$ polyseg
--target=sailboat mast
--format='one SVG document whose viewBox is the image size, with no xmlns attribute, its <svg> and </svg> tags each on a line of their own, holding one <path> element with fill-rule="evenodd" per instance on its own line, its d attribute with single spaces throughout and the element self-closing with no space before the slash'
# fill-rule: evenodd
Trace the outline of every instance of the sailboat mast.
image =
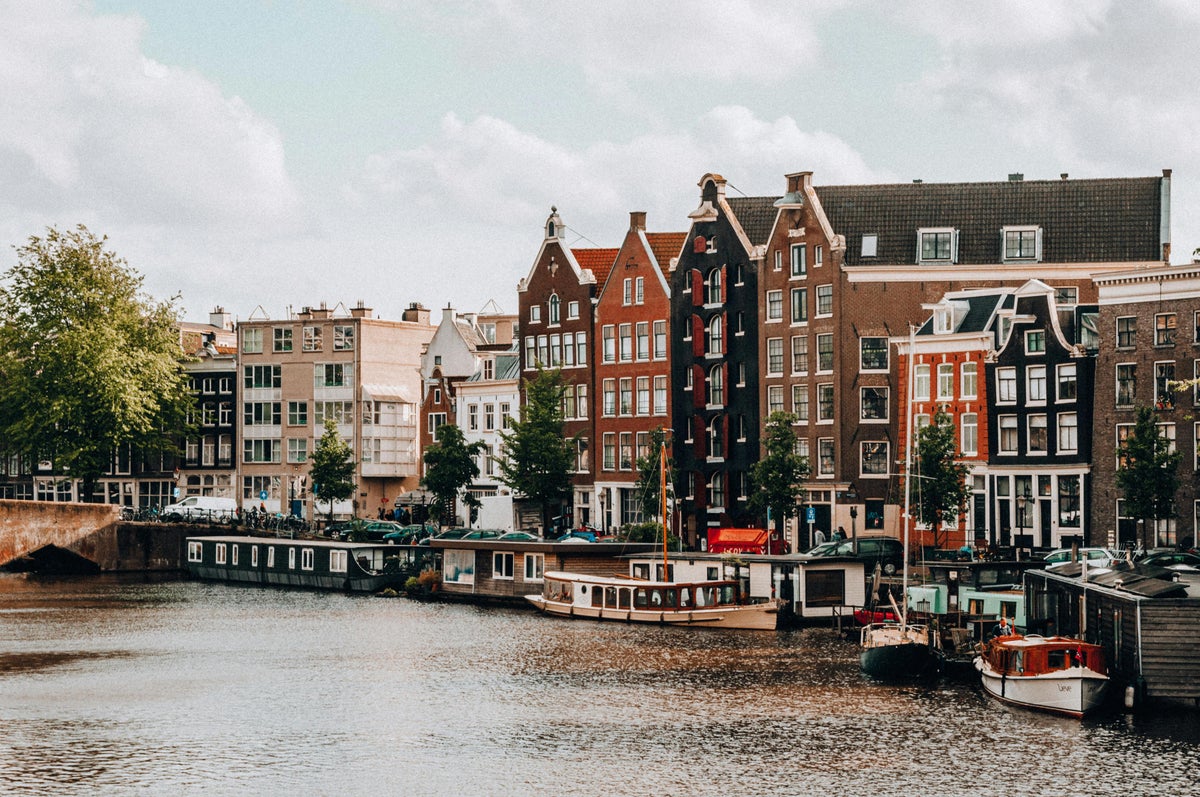
<svg viewBox="0 0 1200 797">
<path fill-rule="evenodd" d="M 668 580 L 668 522 L 667 507 L 665 445 L 665 438 L 660 445 L 660 502 L 662 522 L 663 546 L 663 581 Z"/>
<path fill-rule="evenodd" d="M 911 520 L 911 498 L 913 431 L 913 402 L 915 386 L 916 353 L 915 348 L 915 327 L 910 324 L 909 336 L 908 379 L 906 402 L 906 435 L 905 472 L 903 548 L 904 556 L 902 580 L 901 625 L 907 627 L 907 598 L 909 543 Z"/>
</svg>

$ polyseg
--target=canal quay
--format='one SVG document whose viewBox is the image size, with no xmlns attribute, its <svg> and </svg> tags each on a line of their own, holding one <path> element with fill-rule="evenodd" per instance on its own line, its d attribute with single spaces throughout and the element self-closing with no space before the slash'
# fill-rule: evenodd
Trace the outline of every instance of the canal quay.
<svg viewBox="0 0 1200 797">
<path fill-rule="evenodd" d="M 586 623 L 546 618 L 528 610 L 205 583 L 168 577 L 106 575 L 56 578 L 0 574 L 0 792 L 7 794 L 394 794 L 433 795 L 852 794 L 960 795 L 1194 794 L 1200 750 L 1200 717 L 1195 712 L 1105 713 L 1081 722 L 1003 707 L 970 682 L 944 681 L 926 686 L 880 684 L 860 674 L 856 647 L 824 627 L 766 633 Z"/>
</svg>

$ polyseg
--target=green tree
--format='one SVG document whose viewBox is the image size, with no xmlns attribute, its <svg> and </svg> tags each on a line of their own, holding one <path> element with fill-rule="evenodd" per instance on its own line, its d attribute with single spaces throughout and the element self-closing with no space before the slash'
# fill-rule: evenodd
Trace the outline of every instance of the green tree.
<svg viewBox="0 0 1200 797">
<path fill-rule="evenodd" d="M 357 485 L 354 479 L 356 467 L 351 446 L 340 437 L 335 419 L 327 417 L 324 424 L 324 431 L 314 450 L 310 459 L 311 469 L 310 475 L 313 483 L 315 500 L 328 502 L 328 523 L 333 524 L 333 502 L 346 500 L 353 495 Z"/>
<path fill-rule="evenodd" d="M 543 532 L 550 527 L 550 509 L 560 507 L 571 491 L 570 475 L 575 462 L 576 440 L 565 435 L 563 401 L 567 387 L 559 369 L 547 370 L 539 367 L 535 377 L 524 381 L 525 401 L 521 409 L 521 420 L 513 422 L 509 430 L 501 433 L 503 443 L 500 464 L 501 480 L 516 492 L 541 505 Z"/>
<path fill-rule="evenodd" d="M 968 481 L 971 471 L 970 465 L 960 461 L 961 454 L 958 447 L 954 420 L 940 408 L 930 423 L 919 431 L 914 459 L 914 481 L 910 488 L 910 504 L 917 520 L 932 527 L 934 547 L 942 547 L 945 541 L 944 526 L 950 520 L 956 528 L 958 518 L 966 509 L 971 493 Z"/>
<path fill-rule="evenodd" d="M 177 328 L 179 317 L 174 298 L 162 303 L 142 293 L 143 277 L 106 247 L 107 238 L 98 238 L 82 225 L 65 233 L 50 227 L 44 237 L 32 236 L 25 245 L 16 248 L 18 261 L 0 281 L 0 437 L 8 451 L 32 459 L 51 459 L 56 469 L 82 481 L 82 500 L 92 500 L 98 477 L 109 470 L 115 453 L 127 448 L 151 454 L 177 453 L 179 436 L 187 431 L 187 414 L 194 404 L 183 367 Z"/>
<path fill-rule="evenodd" d="M 657 518 L 662 522 L 662 454 L 667 433 L 661 425 L 650 432 L 648 449 L 645 457 L 639 457 L 637 464 L 639 475 L 635 488 L 638 497 L 643 518 Z M 671 497 L 673 480 L 673 462 L 668 455 L 665 464 L 668 501 Z"/>
<path fill-rule="evenodd" d="M 453 424 L 444 424 L 437 429 L 437 441 L 427 448 L 423 458 L 426 468 L 421 484 L 436 496 L 435 511 L 439 521 L 453 518 L 457 493 L 480 474 L 476 459 L 484 449 L 484 444 L 479 441 L 467 444 L 460 428 Z M 468 499 L 467 506 L 478 505 L 477 500 L 473 502 Z"/>
<path fill-rule="evenodd" d="M 797 514 L 805 493 L 803 483 L 811 473 L 807 458 L 796 454 L 796 435 L 792 425 L 796 422 L 796 416 L 777 410 L 767 417 L 761 444 L 763 456 L 750 470 L 750 493 L 748 503 L 749 509 L 763 517 L 769 512 L 777 534 L 782 540 L 784 521 Z"/>
<path fill-rule="evenodd" d="M 1181 457 L 1180 451 L 1170 451 L 1170 441 L 1160 432 L 1154 412 L 1150 407 L 1138 407 L 1134 428 L 1117 451 L 1121 462 L 1116 473 L 1116 482 L 1124 497 L 1124 515 L 1143 521 L 1143 528 L 1152 528 L 1150 521 L 1170 518 L 1174 511 L 1174 497 L 1179 485 L 1178 467 Z M 1145 540 L 1139 540 L 1144 547 L 1153 547 Z"/>
</svg>

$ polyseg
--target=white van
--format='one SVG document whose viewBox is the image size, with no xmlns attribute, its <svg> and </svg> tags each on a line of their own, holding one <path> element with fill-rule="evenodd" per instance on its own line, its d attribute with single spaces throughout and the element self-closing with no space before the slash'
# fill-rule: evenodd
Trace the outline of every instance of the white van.
<svg viewBox="0 0 1200 797">
<path fill-rule="evenodd" d="M 235 499 L 210 496 L 190 496 L 177 503 L 166 506 L 160 511 L 159 518 L 165 522 L 192 521 L 230 522 L 234 517 L 237 511 L 237 504 Z"/>
</svg>

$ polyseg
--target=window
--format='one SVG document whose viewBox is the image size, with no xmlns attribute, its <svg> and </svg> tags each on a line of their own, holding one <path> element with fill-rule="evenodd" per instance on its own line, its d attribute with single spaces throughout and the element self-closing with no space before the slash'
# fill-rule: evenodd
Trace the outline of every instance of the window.
<svg viewBox="0 0 1200 797">
<path fill-rule="evenodd" d="M 1120 407 L 1128 407 L 1134 405 L 1136 398 L 1136 363 L 1120 363 L 1115 366 L 1116 392 L 1116 405 Z"/>
<path fill-rule="evenodd" d="M 819 268 L 823 265 L 823 245 L 816 245 L 814 248 L 814 267 Z"/>
<path fill-rule="evenodd" d="M 792 374 L 808 373 L 808 340 L 807 336 L 795 336 L 791 338 L 792 354 Z"/>
<path fill-rule="evenodd" d="M 834 415 L 834 386 L 830 383 L 822 383 L 817 385 L 818 410 L 818 422 L 832 422 Z"/>
<path fill-rule="evenodd" d="M 1047 416 L 1043 414 L 1033 414 L 1028 417 L 1028 450 L 1030 454 L 1043 454 L 1047 452 Z"/>
<path fill-rule="evenodd" d="M 654 359 L 665 359 L 667 355 L 667 322 L 664 320 L 657 320 L 653 322 L 653 333 Z"/>
<path fill-rule="evenodd" d="M 882 476 L 887 476 L 889 467 L 889 444 L 885 441 L 863 441 L 861 445 L 860 473 L 863 477 Z"/>
<path fill-rule="evenodd" d="M 354 420 L 354 402 L 346 401 L 320 401 L 314 402 L 313 411 L 315 426 L 322 427 L 327 419 L 331 419 L 340 424 L 352 424 Z"/>
<path fill-rule="evenodd" d="M 961 416 L 960 447 L 963 455 L 974 455 L 978 453 L 978 415 L 974 413 L 965 413 Z"/>
<path fill-rule="evenodd" d="M 618 383 L 619 395 L 619 405 L 618 410 L 620 415 L 627 416 L 632 414 L 633 406 L 633 387 L 632 378 L 621 378 Z"/>
<path fill-rule="evenodd" d="M 818 364 L 818 371 L 825 372 L 833 371 L 834 353 L 834 336 L 831 334 L 817 334 Z"/>
<path fill-rule="evenodd" d="M 774 252 L 774 257 L 773 270 L 777 272 L 782 271 L 782 252 L 777 248 Z"/>
<path fill-rule="evenodd" d="M 627 323 L 625 324 L 620 324 L 618 328 L 619 350 L 619 356 L 621 361 L 632 361 L 633 357 L 633 348 L 632 325 Z"/>
<path fill-rule="evenodd" d="M 937 394 L 939 400 L 952 400 L 954 396 L 955 371 L 953 363 L 939 363 L 937 367 Z"/>
<path fill-rule="evenodd" d="M 1058 453 L 1075 453 L 1078 449 L 1078 430 L 1077 413 L 1059 413 L 1057 420 L 1058 425 L 1057 448 Z"/>
<path fill-rule="evenodd" d="M 541 323 L 541 306 L 536 304 L 530 307 L 530 323 Z"/>
<path fill-rule="evenodd" d="M 612 325 L 606 325 L 602 327 L 602 358 L 604 363 L 612 363 L 616 361 L 615 327 Z"/>
<path fill-rule="evenodd" d="M 1005 227 L 1002 232 L 1003 238 L 1004 261 L 1024 260 L 1029 261 L 1040 260 L 1041 240 L 1041 229 L 1035 226 L 1027 227 Z"/>
<path fill-rule="evenodd" d="M 1015 367 L 1002 367 L 996 369 L 997 379 L 997 402 L 1013 403 L 1017 400 L 1016 371 Z"/>
<path fill-rule="evenodd" d="M 622 304 L 625 306 L 630 306 L 633 302 L 633 282 L 632 278 L 623 278 L 623 285 Z"/>
<path fill-rule="evenodd" d="M 864 371 L 885 371 L 889 368 L 888 355 L 888 339 L 884 337 L 861 337 L 860 342 L 860 369 Z"/>
<path fill-rule="evenodd" d="M 1159 436 L 1167 441 L 1167 452 L 1173 454 L 1176 450 L 1176 425 L 1173 423 L 1158 423 L 1156 426 L 1158 430 Z"/>
<path fill-rule="evenodd" d="M 576 446 L 576 459 L 575 466 L 576 472 L 586 472 L 589 468 L 589 447 L 587 438 L 578 438 Z"/>
<path fill-rule="evenodd" d="M 977 397 L 977 374 L 978 372 L 977 363 L 971 362 L 962 363 L 961 370 L 961 397 L 964 399 L 973 399 Z"/>
<path fill-rule="evenodd" d="M 339 387 L 348 387 L 353 385 L 353 363 L 316 363 L 314 367 L 314 388 Z"/>
<path fill-rule="evenodd" d="M 816 317 L 822 317 L 832 315 L 833 287 L 831 284 L 817 286 L 816 291 Z"/>
<path fill-rule="evenodd" d="M 293 347 L 292 340 L 292 328 L 273 328 L 273 351 L 278 352 L 291 352 Z"/>
<path fill-rule="evenodd" d="M 561 362 L 561 334 L 551 334 L 549 337 L 549 354 L 548 361 L 551 368 L 555 368 L 559 366 Z"/>
<path fill-rule="evenodd" d="M 349 351 L 354 349 L 355 343 L 355 327 L 352 325 L 336 325 L 332 328 L 334 333 L 333 346 L 334 351 Z"/>
<path fill-rule="evenodd" d="M 1013 415 L 999 416 L 999 445 L 1000 453 L 1009 454 L 1015 454 L 1017 451 L 1018 430 L 1017 425 L 1017 416 Z"/>
<path fill-rule="evenodd" d="M 1078 304 L 1078 288 L 1073 286 L 1061 286 L 1055 288 L 1055 303 L 1060 306 L 1071 306 Z"/>
<path fill-rule="evenodd" d="M 244 426 L 278 426 L 281 422 L 281 402 L 246 402 L 244 406 Z"/>
<path fill-rule="evenodd" d="M 714 417 L 710 422 L 708 428 L 708 457 L 711 459 L 720 459 L 724 457 L 724 434 L 722 421 L 722 417 Z"/>
<path fill-rule="evenodd" d="M 615 433 L 604 433 L 602 436 L 602 469 L 608 471 L 612 471 L 616 469 L 616 437 Z"/>
<path fill-rule="evenodd" d="M 1155 346 L 1169 346 L 1174 345 L 1177 321 L 1176 313 L 1155 314 Z"/>
<path fill-rule="evenodd" d="M 806 384 L 792 384 L 792 412 L 796 417 L 797 422 L 802 422 L 806 423 L 809 419 L 809 396 Z"/>
<path fill-rule="evenodd" d="M 233 405 L 229 402 L 222 402 L 219 406 L 219 425 L 224 426 L 230 426 L 233 422 Z"/>
<path fill-rule="evenodd" d="M 1132 316 L 1120 317 L 1116 318 L 1117 348 L 1133 348 L 1136 343 L 1136 317 Z"/>
<path fill-rule="evenodd" d="M 1194 311 L 1193 325 L 1194 329 L 1193 334 L 1193 341 L 1196 343 L 1200 343 L 1200 310 Z"/>
<path fill-rule="evenodd" d="M 226 564 L 227 560 L 227 545 L 224 543 L 218 543 L 215 547 L 215 564 Z"/>
<path fill-rule="evenodd" d="M 877 253 L 878 234 L 863 234 L 861 241 L 861 257 L 875 257 Z"/>
<path fill-rule="evenodd" d="M 768 402 L 767 411 L 769 415 L 776 412 L 782 412 L 784 409 L 783 386 L 779 385 L 768 386 Z"/>
<path fill-rule="evenodd" d="M 802 277 L 806 275 L 807 271 L 807 251 L 804 244 L 791 245 L 791 277 Z"/>
<path fill-rule="evenodd" d="M 1126 463 L 1126 458 L 1124 453 L 1128 439 L 1133 432 L 1134 424 L 1117 424 L 1115 430 L 1115 439 L 1117 443 L 1117 469 L 1125 467 Z"/>
<path fill-rule="evenodd" d="M 302 350 L 308 352 L 322 350 L 322 339 L 323 331 L 322 327 L 316 326 L 304 326 L 302 330 Z"/>
<path fill-rule="evenodd" d="M 608 417 L 612 417 L 616 415 L 616 383 L 614 379 L 604 379 L 602 387 L 603 416 Z"/>
<path fill-rule="evenodd" d="M 1175 361 L 1161 361 L 1155 363 L 1155 386 L 1156 390 L 1155 401 L 1155 409 L 1164 410 L 1174 409 L 1175 404 Z"/>
<path fill-rule="evenodd" d="M 278 389 L 281 385 L 281 370 L 279 365 L 264 365 L 260 366 L 244 366 L 244 388 L 248 390 L 255 389 Z"/>
<path fill-rule="evenodd" d="M 523 554 L 524 562 L 524 580 L 528 582 L 531 581 L 542 581 L 544 572 L 544 554 L 527 552 Z"/>
<path fill-rule="evenodd" d="M 427 428 L 428 433 L 432 436 L 434 440 L 437 440 L 437 432 L 439 428 L 447 423 L 447 414 L 443 412 L 431 413 L 428 415 Z"/>
<path fill-rule="evenodd" d="M 524 338 L 525 342 L 525 362 L 524 366 L 526 370 L 535 368 L 537 363 L 536 336 L 528 336 Z"/>
<path fill-rule="evenodd" d="M 640 305 L 644 303 L 644 277 L 637 277 L 635 280 L 635 304 Z"/>
<path fill-rule="evenodd" d="M 243 461 L 247 463 L 279 463 L 281 454 L 280 439 L 244 439 Z"/>
<path fill-rule="evenodd" d="M 301 569 L 303 570 L 310 571 L 314 569 L 315 550 L 312 548 L 303 548 L 301 551 Z"/>
<path fill-rule="evenodd" d="M 635 329 L 636 335 L 636 356 L 638 360 L 648 360 L 650 357 L 650 347 L 649 326 L 649 322 L 638 322 Z"/>
<path fill-rule="evenodd" d="M 818 438 L 818 477 L 830 477 L 834 476 L 834 467 L 835 463 L 834 454 L 834 442 L 832 438 Z"/>
<path fill-rule="evenodd" d="M 888 417 L 889 388 L 885 387 L 861 387 L 860 391 L 861 419 L 865 421 L 886 421 Z"/>
<path fill-rule="evenodd" d="M 939 262 L 952 262 L 956 260 L 957 238 L 956 231 L 949 229 L 923 229 L 918 231 L 919 245 L 918 263 Z"/>
<path fill-rule="evenodd" d="M 709 510 L 724 508 L 725 499 L 724 480 L 723 474 L 717 473 L 712 476 L 708 486 L 708 506 Z"/>
<path fill-rule="evenodd" d="M 1026 400 L 1029 402 L 1045 402 L 1046 398 L 1046 366 L 1042 365 L 1029 366 L 1026 373 L 1027 379 L 1027 389 Z"/>
<path fill-rule="evenodd" d="M 307 461 L 307 439 L 303 438 L 288 438 L 288 463 L 302 463 Z"/>
<path fill-rule="evenodd" d="M 510 552 L 493 552 L 493 578 L 498 579 L 511 580 L 514 576 L 514 554 Z"/>
<path fill-rule="evenodd" d="M 724 381 L 723 377 L 724 373 L 722 365 L 716 365 L 709 370 L 709 390 L 708 405 L 724 405 L 723 385 Z"/>
<path fill-rule="evenodd" d="M 1077 366 L 1073 362 L 1056 366 L 1056 400 L 1062 402 L 1076 401 L 1077 396 Z"/>
<path fill-rule="evenodd" d="M 261 353 L 263 343 L 262 328 L 246 328 L 242 330 L 242 351 L 245 353 Z"/>
<path fill-rule="evenodd" d="M 705 348 L 707 354 L 712 355 L 720 355 L 723 351 L 723 318 L 720 316 L 714 316 L 710 321 L 707 328 L 707 344 Z"/>
<path fill-rule="evenodd" d="M 766 321 L 770 322 L 782 320 L 782 300 L 783 294 L 782 290 L 767 291 L 766 298 Z"/>
<path fill-rule="evenodd" d="M 188 541 L 188 562 L 203 562 L 203 544 L 198 541 Z"/>
<path fill-rule="evenodd" d="M 768 338 L 767 343 L 767 371 L 768 375 L 782 375 L 784 366 L 783 338 Z"/>
<path fill-rule="evenodd" d="M 650 404 L 651 400 L 650 377 L 638 377 L 636 385 L 637 414 L 645 416 L 650 414 Z"/>
<path fill-rule="evenodd" d="M 1045 332 L 1042 330 L 1030 330 L 1025 333 L 1026 354 L 1045 353 Z"/>
<path fill-rule="evenodd" d="M 791 323 L 795 324 L 806 323 L 808 320 L 807 305 L 807 288 L 793 288 L 790 293 L 791 297 Z"/>
<path fill-rule="evenodd" d="M 706 282 L 706 293 L 705 300 L 706 304 L 719 304 L 723 302 L 722 293 L 722 274 L 720 268 L 716 268 L 709 272 Z"/>
<path fill-rule="evenodd" d="M 1060 526 L 1075 528 L 1080 527 L 1080 477 L 1076 475 L 1062 475 L 1057 478 L 1058 486 L 1058 498 L 1059 520 Z"/>
<path fill-rule="evenodd" d="M 658 375 L 653 378 L 653 387 L 654 393 L 653 400 L 654 404 L 653 409 L 655 415 L 663 415 L 667 414 L 668 396 L 667 376 Z"/>
<path fill-rule="evenodd" d="M 931 390 L 930 365 L 918 363 L 914 369 L 914 400 L 919 401 L 928 401 L 931 395 L 930 390 Z"/>
</svg>

